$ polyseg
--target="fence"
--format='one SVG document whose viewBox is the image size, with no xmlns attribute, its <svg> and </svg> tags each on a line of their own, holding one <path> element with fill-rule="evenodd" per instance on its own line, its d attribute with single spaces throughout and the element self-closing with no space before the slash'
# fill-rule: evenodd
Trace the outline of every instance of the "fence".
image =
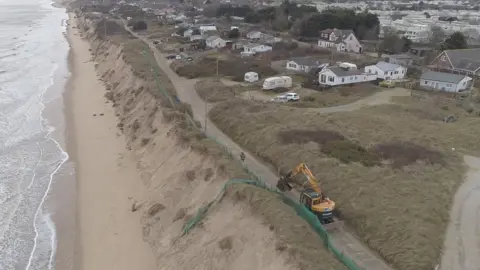
<svg viewBox="0 0 480 270">
<path fill-rule="evenodd" d="M 294 201 L 286 196 L 281 192 L 266 185 L 262 178 L 256 175 L 248 169 L 247 165 L 243 164 L 245 172 L 247 172 L 251 179 L 232 179 L 227 182 L 213 200 L 199 209 L 194 217 L 193 217 L 187 222 L 183 228 L 183 235 L 187 234 L 200 221 L 205 217 L 209 209 L 224 196 L 228 187 L 235 184 L 243 184 L 252 185 L 267 190 L 280 196 L 283 202 L 294 209 L 299 216 L 306 221 L 322 240 L 326 248 L 332 252 L 338 260 L 351 270 L 361 270 L 353 261 L 334 246 L 326 230 L 322 225 L 317 217 L 304 206 Z M 158 74 L 158 65 L 154 65 L 150 62 L 153 56 L 148 55 L 149 49 L 142 52 L 149 62 L 159 90 L 171 104 L 175 109 L 176 103 L 180 102 L 176 98 L 174 99 L 161 87 L 161 83 Z M 226 153 L 232 156 L 232 152 L 224 145 L 218 141 L 216 139 L 205 134 L 205 136 L 223 147 Z M 198 128 L 191 116 L 185 113 L 186 117 L 193 126 L 193 127 Z M 201 128 L 199 130 L 203 132 Z"/>
</svg>

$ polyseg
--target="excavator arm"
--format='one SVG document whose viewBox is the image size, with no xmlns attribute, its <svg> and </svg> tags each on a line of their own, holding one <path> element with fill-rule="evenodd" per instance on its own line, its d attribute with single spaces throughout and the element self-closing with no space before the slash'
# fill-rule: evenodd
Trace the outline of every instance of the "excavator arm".
<svg viewBox="0 0 480 270">
<path fill-rule="evenodd" d="M 311 187 L 316 192 L 320 194 L 321 194 L 321 190 L 318 184 L 318 181 L 310 170 L 305 163 L 301 163 L 295 167 L 294 170 L 291 171 L 284 176 L 281 177 L 277 183 L 277 188 L 282 191 L 288 191 L 292 189 L 292 187 L 290 183 L 293 181 L 293 177 L 294 177 L 299 173 L 301 173 L 305 175 Z"/>
</svg>

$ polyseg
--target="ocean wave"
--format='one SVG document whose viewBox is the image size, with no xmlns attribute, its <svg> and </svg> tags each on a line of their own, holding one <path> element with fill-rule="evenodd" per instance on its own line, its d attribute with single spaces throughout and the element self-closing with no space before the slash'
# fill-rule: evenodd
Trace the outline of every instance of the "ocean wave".
<svg viewBox="0 0 480 270">
<path fill-rule="evenodd" d="M 55 176 L 68 159 L 68 155 L 53 136 L 56 123 L 50 123 L 44 116 L 47 89 L 54 83 L 53 78 L 59 68 L 58 63 L 67 60 L 68 45 L 63 36 L 64 27 L 60 24 L 67 17 L 63 11 L 46 5 L 47 1 L 23 0 L 21 6 L 13 0 L 0 0 L 0 20 L 8 20 L 7 24 L 0 23 L 1 39 L 8 42 L 0 42 L 0 138 L 0 191 L 0 233 L 0 270 L 37 270 L 54 269 L 57 240 L 56 226 L 46 203 L 50 197 Z"/>
</svg>

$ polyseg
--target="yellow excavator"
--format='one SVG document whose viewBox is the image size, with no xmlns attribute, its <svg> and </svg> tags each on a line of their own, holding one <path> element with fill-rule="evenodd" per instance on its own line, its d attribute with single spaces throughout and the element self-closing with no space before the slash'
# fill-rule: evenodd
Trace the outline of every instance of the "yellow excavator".
<svg viewBox="0 0 480 270">
<path fill-rule="evenodd" d="M 317 216 L 322 224 L 328 224 L 334 222 L 333 212 L 335 208 L 335 202 L 326 197 L 320 188 L 317 180 L 312 173 L 305 163 L 300 163 L 302 164 L 297 165 L 294 170 L 289 172 L 284 176 L 280 177 L 279 181 L 277 183 L 277 188 L 283 192 L 292 190 L 292 187 L 290 184 L 295 176 L 299 173 L 301 173 L 305 175 L 310 186 L 310 187 L 303 189 L 300 194 L 300 202 L 304 205 L 313 213 Z"/>
</svg>

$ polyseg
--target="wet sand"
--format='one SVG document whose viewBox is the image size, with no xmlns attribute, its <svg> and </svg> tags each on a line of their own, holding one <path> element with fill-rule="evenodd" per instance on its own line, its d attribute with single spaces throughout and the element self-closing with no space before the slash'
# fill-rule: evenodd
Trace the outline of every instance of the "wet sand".
<svg viewBox="0 0 480 270">
<path fill-rule="evenodd" d="M 143 239 L 139 213 L 130 211 L 134 200 L 143 197 L 145 193 L 134 162 L 129 158 L 129 152 L 125 149 L 126 143 L 116 126 L 117 122 L 114 109 L 111 103 L 106 103 L 104 96 L 106 91 L 104 86 L 97 76 L 88 43 L 79 36 L 72 15 L 67 35 L 71 48 L 71 68 L 72 74 L 66 96 L 66 104 L 68 128 L 67 148 L 70 155 L 76 164 L 77 214 L 77 222 L 75 256 L 75 270 L 104 270 L 108 269 L 123 270 L 146 270 L 155 269 L 155 260 L 149 245 Z"/>
</svg>

